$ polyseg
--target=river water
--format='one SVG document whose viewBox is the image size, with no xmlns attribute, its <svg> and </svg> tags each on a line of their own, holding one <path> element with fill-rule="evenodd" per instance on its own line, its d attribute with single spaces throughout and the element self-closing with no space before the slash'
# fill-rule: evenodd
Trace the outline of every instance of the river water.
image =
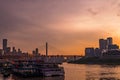
<svg viewBox="0 0 120 80">
<path fill-rule="evenodd" d="M 2 77 L 2 75 L 0 75 L 0 80 L 120 80 L 120 65 L 95 65 L 79 64 L 71 64 L 65 63 L 61 66 L 63 66 L 65 70 L 65 75 L 64 77 L 60 76 L 58 77 L 54 77 L 38 78 L 21 78 L 11 75 L 10 77 L 6 78 Z"/>
</svg>

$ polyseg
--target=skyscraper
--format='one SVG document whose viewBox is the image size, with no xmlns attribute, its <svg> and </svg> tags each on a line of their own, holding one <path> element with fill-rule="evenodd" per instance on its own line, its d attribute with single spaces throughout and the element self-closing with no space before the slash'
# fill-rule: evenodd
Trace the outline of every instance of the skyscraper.
<svg viewBox="0 0 120 80">
<path fill-rule="evenodd" d="M 85 48 L 85 56 L 88 57 L 95 57 L 95 52 L 93 47 L 88 47 L 90 48 Z"/>
<path fill-rule="evenodd" d="M 103 39 L 99 39 L 99 46 L 100 50 L 107 49 L 107 40 Z"/>
<path fill-rule="evenodd" d="M 7 50 L 7 39 L 3 39 L 3 49 L 5 53 Z"/>
<path fill-rule="evenodd" d="M 37 47 L 35 51 L 37 55 L 39 52 Z"/>
<path fill-rule="evenodd" d="M 16 53 L 17 52 L 14 46 L 12 49 L 12 53 Z"/>
<path fill-rule="evenodd" d="M 112 37 L 108 37 L 107 40 L 107 45 L 109 45 L 107 46 L 112 45 L 113 41 L 112 42 Z"/>
<path fill-rule="evenodd" d="M 99 48 L 95 48 L 95 55 L 96 57 L 100 57 L 101 56 L 101 52 Z"/>
</svg>

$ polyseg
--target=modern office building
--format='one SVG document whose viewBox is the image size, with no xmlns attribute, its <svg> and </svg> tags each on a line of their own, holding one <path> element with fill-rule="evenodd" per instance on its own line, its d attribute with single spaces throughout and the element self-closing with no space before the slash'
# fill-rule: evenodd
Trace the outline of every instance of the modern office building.
<svg viewBox="0 0 120 80">
<path fill-rule="evenodd" d="M 12 49 L 12 53 L 16 53 L 17 52 L 14 46 Z"/>
<path fill-rule="evenodd" d="M 9 53 L 11 52 L 11 47 L 7 47 L 6 52 Z"/>
<path fill-rule="evenodd" d="M 18 50 L 18 54 L 21 54 L 22 52 L 19 48 Z"/>
<path fill-rule="evenodd" d="M 117 44 L 113 44 L 113 40 L 112 37 L 108 37 L 107 39 L 99 39 L 99 47 L 94 49 L 95 48 L 86 48 L 85 51 L 85 56 L 88 57 L 93 57 L 94 56 L 99 57 L 103 56 L 103 53 L 105 53 L 109 51 L 118 51 L 119 50 L 119 46 Z"/>
<path fill-rule="evenodd" d="M 92 48 L 85 48 L 85 57 L 95 57 L 95 53 L 94 48 L 90 47 Z"/>
<path fill-rule="evenodd" d="M 108 37 L 107 40 L 107 45 L 112 45 L 113 43 L 112 37 Z"/>
<path fill-rule="evenodd" d="M 33 50 L 32 53 L 34 56 L 36 52 Z"/>
<path fill-rule="evenodd" d="M 33 53 L 31 54 L 35 55 L 39 55 L 39 49 L 37 48 L 31 52 Z"/>
<path fill-rule="evenodd" d="M 107 40 L 103 39 L 99 39 L 99 46 L 100 50 L 108 49 L 107 48 Z"/>
<path fill-rule="evenodd" d="M 95 48 L 95 55 L 96 57 L 100 57 L 101 56 L 101 52 L 99 48 Z"/>
<path fill-rule="evenodd" d="M 39 52 L 38 48 L 36 48 L 35 53 L 38 54 Z"/>
<path fill-rule="evenodd" d="M 3 51 L 6 52 L 7 50 L 7 39 L 3 39 Z"/>
</svg>

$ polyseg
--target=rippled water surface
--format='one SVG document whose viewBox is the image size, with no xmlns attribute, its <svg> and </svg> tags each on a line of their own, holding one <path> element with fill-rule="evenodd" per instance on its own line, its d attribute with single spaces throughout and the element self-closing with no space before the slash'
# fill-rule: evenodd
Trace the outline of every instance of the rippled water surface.
<svg viewBox="0 0 120 80">
<path fill-rule="evenodd" d="M 0 80 L 120 80 L 120 65 L 95 65 L 79 64 L 71 64 L 65 63 L 63 65 L 65 70 L 65 74 L 64 78 L 63 76 L 56 77 L 52 77 L 36 78 L 22 78 L 11 75 L 10 77 L 6 78 L 2 77 L 2 75 L 0 75 Z"/>
</svg>

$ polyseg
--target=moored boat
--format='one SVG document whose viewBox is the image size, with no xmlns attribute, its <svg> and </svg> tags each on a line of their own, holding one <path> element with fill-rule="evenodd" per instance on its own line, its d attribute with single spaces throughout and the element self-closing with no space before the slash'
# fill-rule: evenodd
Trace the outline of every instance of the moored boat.
<svg viewBox="0 0 120 80">
<path fill-rule="evenodd" d="M 12 68 L 13 74 L 14 74 L 18 76 L 26 77 L 30 77 L 45 76 L 64 76 L 64 68 L 63 67 L 59 67 L 59 65 L 54 63 L 50 63 L 38 62 L 34 60 L 19 60 L 15 61 L 15 63 L 13 69 Z"/>
</svg>

